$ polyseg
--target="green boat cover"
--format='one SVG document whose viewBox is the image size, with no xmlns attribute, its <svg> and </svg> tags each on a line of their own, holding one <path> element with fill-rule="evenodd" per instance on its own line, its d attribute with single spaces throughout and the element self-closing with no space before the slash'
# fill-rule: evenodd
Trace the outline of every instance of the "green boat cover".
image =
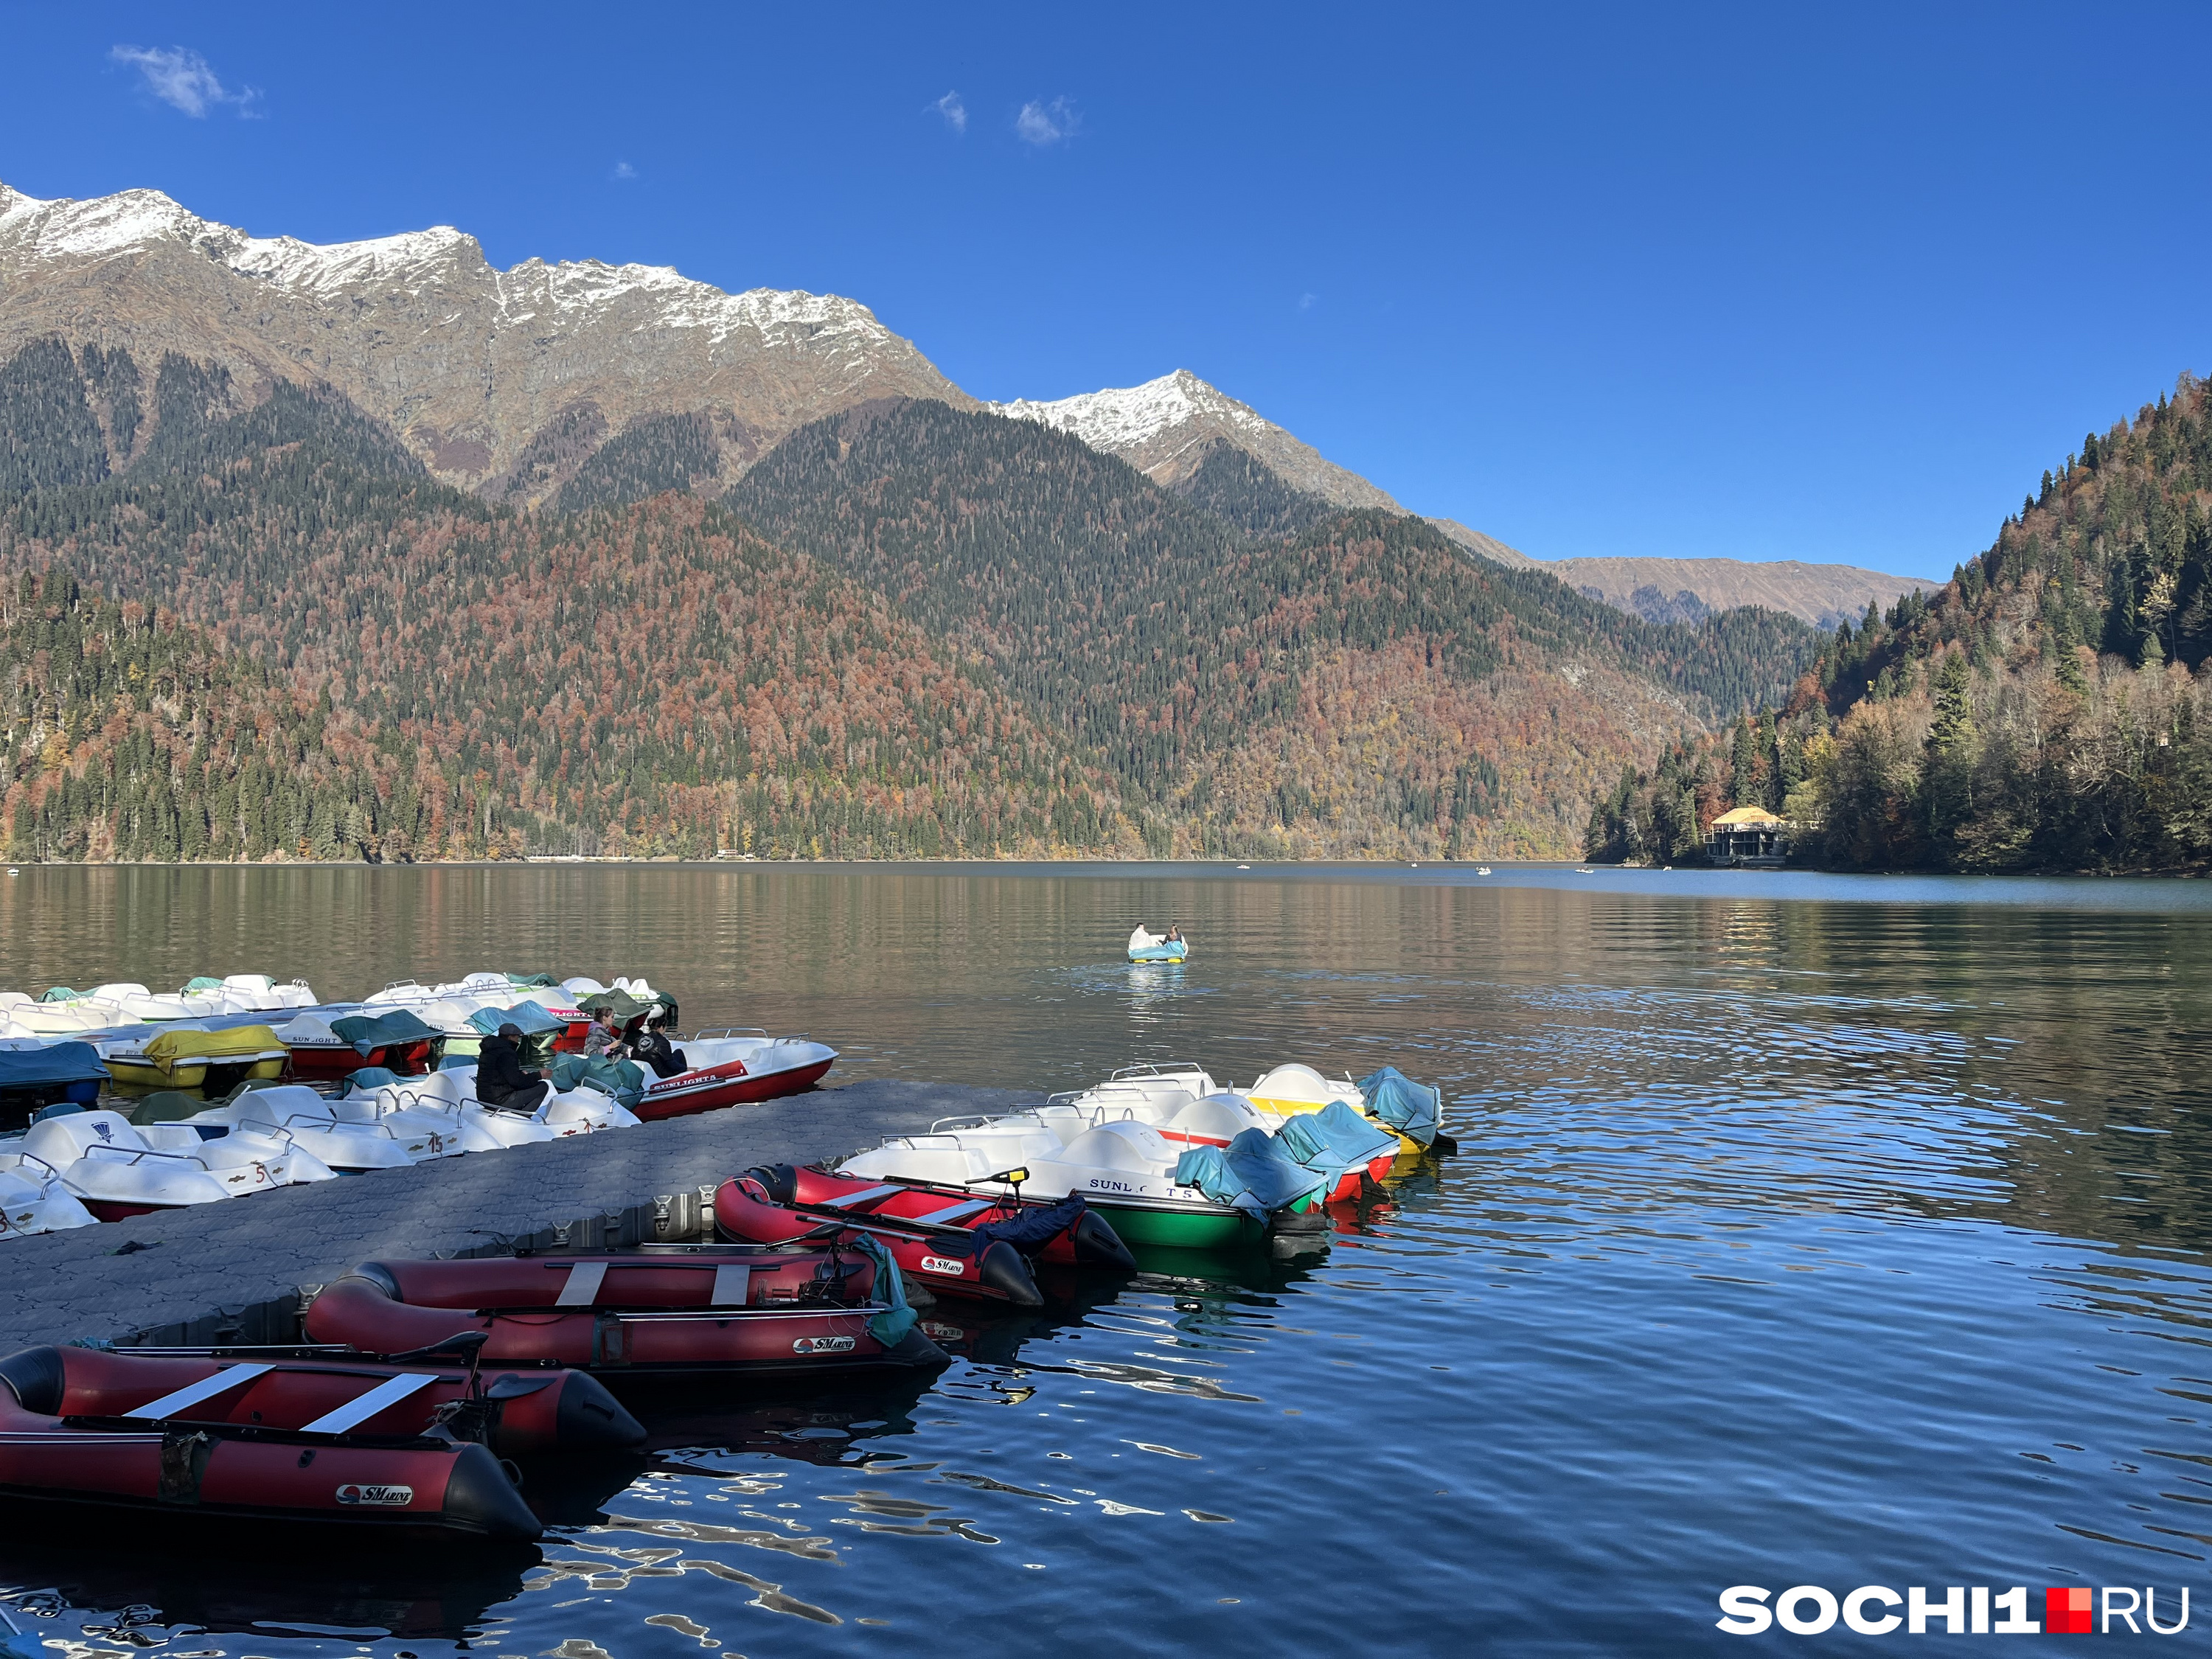
<svg viewBox="0 0 2212 1659">
<path fill-rule="evenodd" d="M 148 1126 L 183 1121 L 210 1109 L 209 1101 L 201 1095 L 178 1091 L 164 1090 L 147 1095 L 133 1104 L 127 1116 L 133 1125 Z"/>
<path fill-rule="evenodd" d="M 401 1080 L 397 1074 L 388 1068 L 380 1066 L 368 1066 L 357 1069 L 347 1078 L 341 1096 L 368 1094 L 381 1087 L 397 1084 Z"/>
<path fill-rule="evenodd" d="M 1284 1152 L 1298 1165 L 1328 1176 L 1333 1187 L 1337 1178 L 1355 1169 L 1363 1169 L 1376 1158 L 1396 1153 L 1400 1144 L 1395 1134 L 1361 1115 L 1344 1101 L 1336 1101 L 1317 1112 L 1300 1114 L 1285 1119 L 1276 1137 Z"/>
<path fill-rule="evenodd" d="M 641 1001 L 622 991 L 611 990 L 590 994 L 581 1000 L 579 1006 L 582 1012 L 595 1016 L 603 1007 L 614 1011 L 617 1026 L 627 1027 L 636 1017 L 659 1012 L 671 1026 L 677 1023 L 678 1006 L 674 999 L 666 993 L 659 993 L 653 1001 Z"/>
<path fill-rule="evenodd" d="M 644 1071 L 632 1061 L 567 1054 L 554 1055 L 544 1074 L 556 1090 L 563 1092 L 580 1087 L 591 1087 L 612 1097 L 626 1109 L 634 1109 L 641 1099 L 647 1080 Z"/>
<path fill-rule="evenodd" d="M 918 1316 L 908 1302 L 900 1270 L 884 1246 L 871 1234 L 860 1233 L 854 1241 L 856 1249 L 872 1261 L 875 1268 L 874 1298 L 888 1304 L 884 1312 L 870 1316 L 868 1322 L 871 1334 L 887 1347 L 895 1346 L 915 1328 Z"/>
<path fill-rule="evenodd" d="M 433 1039 L 440 1033 L 407 1009 L 396 1009 L 380 1015 L 350 1015 L 330 1022 L 332 1032 L 365 1055 L 380 1047 L 411 1043 Z"/>
<path fill-rule="evenodd" d="M 1358 1081 L 1358 1086 L 1367 1103 L 1368 1115 L 1426 1148 L 1433 1143 L 1441 1127 L 1440 1091 L 1416 1083 L 1391 1066 L 1385 1066 Z"/>
<path fill-rule="evenodd" d="M 221 990 L 222 981 L 218 978 L 204 975 L 196 975 L 180 988 L 179 994 L 191 994 L 198 993 Z"/>
<path fill-rule="evenodd" d="M 509 972 L 505 975 L 511 985 L 518 988 L 556 988 L 561 982 L 549 974 L 540 973 L 525 975 Z"/>
<path fill-rule="evenodd" d="M 514 1024 L 526 1037 L 561 1032 L 567 1029 L 566 1022 L 556 1019 L 536 1001 L 526 1000 L 507 1009 L 490 1008 L 479 1010 L 470 1015 L 467 1024 L 485 1036 L 496 1035 L 503 1024 Z"/>
<path fill-rule="evenodd" d="M 43 993 L 39 1000 L 41 1003 L 70 1001 L 80 999 L 84 994 L 66 987 L 57 986 L 50 988 Z"/>
<path fill-rule="evenodd" d="M 1195 1187 L 1212 1200 L 1263 1217 L 1326 1191 L 1331 1178 L 1298 1165 L 1266 1131 L 1251 1127 L 1240 1133 L 1225 1149 L 1205 1145 L 1183 1152 L 1178 1159 L 1174 1176 L 1176 1184 Z"/>
</svg>

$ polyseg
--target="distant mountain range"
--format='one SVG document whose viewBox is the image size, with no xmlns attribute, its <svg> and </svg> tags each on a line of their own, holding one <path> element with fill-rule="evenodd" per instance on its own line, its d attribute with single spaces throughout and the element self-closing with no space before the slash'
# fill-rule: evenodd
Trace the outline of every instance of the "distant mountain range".
<svg viewBox="0 0 2212 1659">
<path fill-rule="evenodd" d="M 331 388 L 390 430 L 441 482 L 498 501 L 579 508 L 678 489 L 716 496 L 799 426 L 881 398 L 929 398 L 963 410 L 983 408 L 865 307 L 842 297 L 757 289 L 733 296 L 665 267 L 527 260 L 504 272 L 490 266 L 475 239 L 447 227 L 331 246 L 255 235 L 194 216 L 161 191 L 140 189 L 87 200 L 37 200 L 0 184 L 0 362 L 42 338 L 118 352 L 148 368 L 173 352 L 214 371 L 213 398 L 224 413 L 256 406 L 276 382 Z M 1406 511 L 1387 493 L 1184 369 L 1133 388 L 988 405 L 1000 414 L 1056 427 L 1255 534 L 1296 533 L 1338 508 Z M 1429 521 L 1470 554 L 1510 568 L 1547 568 L 1579 590 L 1651 621 L 1669 621 L 1756 603 L 1820 625 L 1932 584 L 1842 567 L 1701 560 L 1581 559 L 1548 565 L 1453 520 Z M 112 465 L 127 465 L 159 424 L 149 419 L 123 445 L 106 428 Z"/>
</svg>

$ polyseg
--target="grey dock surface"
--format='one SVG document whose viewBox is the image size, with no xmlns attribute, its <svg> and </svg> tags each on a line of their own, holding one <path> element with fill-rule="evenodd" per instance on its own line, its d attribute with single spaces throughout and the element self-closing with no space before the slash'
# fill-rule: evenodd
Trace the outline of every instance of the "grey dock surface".
<svg viewBox="0 0 2212 1659">
<path fill-rule="evenodd" d="M 710 1226 L 712 1187 L 754 1164 L 805 1163 L 847 1153 L 954 1114 L 1005 1111 L 1037 1101 L 1035 1092 L 872 1079 L 776 1100 L 499 1152 L 454 1158 L 0 1243 L 0 1352 L 82 1338 L 167 1345 L 294 1341 L 302 1297 L 365 1260 L 495 1254 L 514 1244 L 592 1249 L 696 1236 Z"/>
</svg>

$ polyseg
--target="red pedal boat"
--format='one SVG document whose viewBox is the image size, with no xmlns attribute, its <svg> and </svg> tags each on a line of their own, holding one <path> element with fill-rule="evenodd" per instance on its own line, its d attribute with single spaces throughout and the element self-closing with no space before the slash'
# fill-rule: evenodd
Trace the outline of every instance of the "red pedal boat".
<svg viewBox="0 0 2212 1659">
<path fill-rule="evenodd" d="M 805 1091 L 818 1083 L 838 1057 L 835 1050 L 799 1036 L 770 1039 L 763 1031 L 744 1032 L 731 1028 L 696 1036 L 679 1045 L 690 1069 L 650 1085 L 634 1112 L 646 1121 L 779 1098 Z"/>
<path fill-rule="evenodd" d="M 703 1372 L 787 1373 L 941 1365 L 948 1358 L 916 1329 L 886 1344 L 872 1327 L 893 1308 L 873 1293 L 875 1267 L 865 1255 L 681 1246 L 618 1252 L 445 1261 L 366 1262 L 325 1288 L 309 1307 L 305 1325 L 312 1340 L 386 1352 L 417 1348 L 465 1332 L 488 1332 L 483 1364 L 566 1365 L 623 1377 Z"/>
<path fill-rule="evenodd" d="M 932 1218 L 908 1219 L 850 1212 L 835 1204 L 812 1205 L 778 1202 L 757 1170 L 722 1182 L 714 1197 L 717 1229 L 725 1237 L 765 1246 L 865 1232 L 888 1250 L 903 1273 L 937 1293 L 969 1297 L 1028 1310 L 1044 1304 L 1028 1262 L 1013 1243 L 987 1236 L 978 1240 L 971 1225 Z M 948 1216 L 971 1218 L 993 1203 L 959 1201 L 936 1206 Z"/>
<path fill-rule="evenodd" d="M 225 1519 L 336 1522 L 396 1533 L 528 1542 L 542 1531 L 493 1451 L 520 1453 L 630 1446 L 643 1440 L 642 1427 L 592 1378 L 569 1370 L 484 1380 L 472 1364 L 442 1356 L 416 1365 L 285 1350 L 157 1354 L 45 1346 L 27 1349 L 0 1361 L 0 1491 L 15 1498 Z"/>
<path fill-rule="evenodd" d="M 1018 1199 L 975 1194 L 964 1188 L 893 1178 L 876 1179 L 842 1175 L 820 1167 L 757 1166 L 746 1172 L 771 1202 L 799 1212 L 817 1212 L 818 1218 L 915 1223 L 963 1235 L 982 1225 L 1058 1215 L 1068 1218 L 1059 1227 L 1008 1227 L 1005 1231 L 1021 1254 L 1046 1263 L 1133 1272 L 1136 1264 L 1127 1248 L 1104 1216 L 1087 1206 L 1069 1206 L 1066 1200 Z M 717 1224 L 726 1232 L 743 1232 L 724 1215 L 722 1195 L 732 1185 L 726 1182 L 716 1195 Z"/>
</svg>

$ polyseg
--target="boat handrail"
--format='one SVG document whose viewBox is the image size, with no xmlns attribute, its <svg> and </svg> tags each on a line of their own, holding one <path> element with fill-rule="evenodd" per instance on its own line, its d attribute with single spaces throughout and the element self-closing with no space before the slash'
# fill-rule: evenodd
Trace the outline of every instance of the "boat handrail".
<svg viewBox="0 0 2212 1659">
<path fill-rule="evenodd" d="M 684 1041 L 703 1041 L 751 1036 L 756 1036 L 766 1039 L 769 1035 L 764 1028 L 744 1028 L 726 1027 L 722 1028 L 702 1028 Z"/>
<path fill-rule="evenodd" d="M 1139 1062 L 1117 1069 L 1109 1075 L 1109 1082 L 1142 1076 L 1165 1076 L 1187 1073 L 1206 1075 L 1203 1067 L 1195 1062 L 1172 1060 L 1154 1063 Z"/>
<path fill-rule="evenodd" d="M 286 1118 L 287 1126 L 295 1122 L 307 1122 L 321 1130 L 335 1133 L 347 1133 L 373 1131 L 384 1133 L 388 1139 L 396 1140 L 398 1137 L 381 1121 L 373 1122 L 351 1120 L 312 1118 L 303 1113 Z"/>
<path fill-rule="evenodd" d="M 971 1128 L 985 1127 L 995 1120 L 990 1114 L 963 1114 L 948 1117 L 933 1121 L 927 1133 L 933 1134 L 956 1133 L 946 1126 L 955 1126 Z"/>
<path fill-rule="evenodd" d="M 420 989 L 425 988 L 417 979 L 409 978 L 387 982 L 383 989 L 387 992 L 409 988 Z"/>
<path fill-rule="evenodd" d="M 164 1158 L 197 1164 L 204 1170 L 210 1170 L 210 1167 L 204 1159 L 190 1154 L 161 1151 L 152 1147 L 136 1149 L 108 1144 L 100 1144 L 86 1147 L 82 1156 L 88 1157 L 97 1152 L 122 1154 L 124 1161 L 136 1163 L 147 1157 Z"/>
</svg>

